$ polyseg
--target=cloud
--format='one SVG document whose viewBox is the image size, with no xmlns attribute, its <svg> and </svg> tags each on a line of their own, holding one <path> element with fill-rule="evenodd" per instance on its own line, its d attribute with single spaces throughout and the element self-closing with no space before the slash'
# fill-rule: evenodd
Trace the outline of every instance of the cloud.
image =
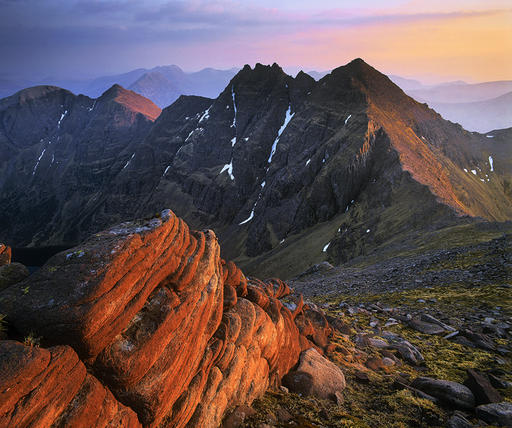
<svg viewBox="0 0 512 428">
<path fill-rule="evenodd" d="M 118 67 L 162 64 L 169 61 L 182 65 L 195 64 L 217 57 L 225 58 L 226 66 L 267 58 L 272 62 L 286 57 L 288 51 L 295 51 L 297 58 L 320 60 L 320 55 L 328 57 L 341 50 L 338 40 L 347 40 L 345 34 L 351 34 L 351 52 L 358 50 L 361 57 L 374 45 L 385 53 L 386 47 L 370 36 L 375 28 L 381 28 L 386 32 L 396 32 L 399 28 L 427 24 L 433 26 L 461 21 L 470 28 L 475 19 L 492 19 L 510 15 L 512 10 L 500 7 L 507 4 L 496 0 L 487 2 L 484 7 L 469 9 L 460 2 L 452 0 L 436 0 L 436 8 L 411 6 L 414 2 L 402 0 L 391 2 L 392 6 L 382 9 L 380 0 L 361 0 L 344 8 L 334 7 L 341 2 L 332 0 L 314 3 L 295 0 L 296 8 L 289 1 L 286 8 L 271 0 L 44 0 L 0 0 L 0 55 L 3 59 L 2 67 L 7 70 L 42 69 L 100 68 L 106 61 Z"/>
</svg>

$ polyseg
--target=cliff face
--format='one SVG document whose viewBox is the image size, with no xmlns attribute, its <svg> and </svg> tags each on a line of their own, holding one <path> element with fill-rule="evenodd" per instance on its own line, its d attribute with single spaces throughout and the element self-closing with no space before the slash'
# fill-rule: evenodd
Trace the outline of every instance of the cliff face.
<svg viewBox="0 0 512 428">
<path fill-rule="evenodd" d="M 115 85 L 96 100 L 82 95 L 77 96 L 66 90 L 49 86 L 29 88 L 0 101 L 0 204 L 3 208 L 0 217 L 2 238 L 11 244 L 20 245 L 37 244 L 51 235 L 55 241 L 75 244 L 91 233 L 91 221 L 86 219 L 91 211 L 95 211 L 113 177 L 117 175 L 131 159 L 135 145 L 145 137 L 161 110 L 150 101 L 139 95 Z M 95 232 L 105 226 L 92 226 Z"/>
<path fill-rule="evenodd" d="M 8 426 L 27 426 L 43 418 L 46 426 L 52 423 L 64 426 L 82 413 L 98 413 L 91 426 L 102 426 L 122 420 L 129 426 L 138 426 L 134 414 L 144 426 L 183 426 L 214 427 L 219 424 L 226 410 L 251 401 L 280 380 L 297 362 L 301 351 L 315 346 L 321 352 L 331 330 L 324 316 L 299 302 L 293 313 L 278 300 L 290 292 L 289 288 L 279 280 L 267 282 L 248 280 L 233 263 L 226 263 L 219 257 L 219 246 L 213 231 L 191 232 L 185 223 L 168 210 L 157 217 L 144 221 L 124 223 L 95 235 L 78 247 L 55 256 L 39 271 L 23 282 L 0 292 L 0 313 L 5 314 L 11 335 L 38 337 L 48 350 L 28 348 L 13 341 L 1 341 L 0 378 L 8 384 L 17 382 L 10 373 L 14 364 L 19 364 L 27 374 L 22 380 L 23 388 L 2 389 L 4 397 L 1 424 Z M 24 397 L 29 388 L 36 391 L 30 413 L 24 409 L 30 404 Z M 52 399 L 56 383 L 65 391 L 57 400 Z M 50 401 L 52 412 L 44 410 Z"/>
<path fill-rule="evenodd" d="M 291 78 L 277 65 L 244 67 L 216 99 L 183 95 L 152 123 L 149 106 L 140 124 L 120 119 L 116 109 L 105 109 L 101 123 L 89 122 L 82 135 L 94 135 L 95 144 L 88 144 L 89 136 L 77 145 L 68 144 L 70 162 L 66 168 L 53 165 L 49 150 L 62 150 L 64 135 L 56 145 L 37 142 L 12 159 L 4 186 L 0 186 L 0 203 L 7 208 L 0 214 L 0 236 L 9 245 L 77 243 L 87 235 L 118 222 L 154 214 L 164 206 L 170 206 L 194 228 L 213 227 L 222 244 L 224 258 L 236 260 L 246 271 L 290 277 L 325 259 L 335 263 L 412 241 L 417 234 L 478 219 L 501 221 L 512 218 L 511 179 L 511 145 L 499 135 L 508 135 L 506 130 L 488 136 L 467 132 L 406 95 L 386 77 L 361 60 L 354 60 L 316 82 L 304 72 Z M 120 87 L 108 91 L 102 98 L 113 106 L 131 106 L 129 111 L 141 111 L 141 100 L 121 101 L 129 96 L 112 96 Z M 3 116 L 17 109 L 21 101 L 13 98 Z M 0 142 L 0 157 L 10 152 L 12 144 Z M 66 116 L 59 131 L 76 129 Z M 18 142 L 18 134 L 10 132 L 8 140 Z M 110 127 L 116 123 L 125 124 L 114 132 Z M 91 115 L 102 105 L 98 102 Z"/>
</svg>

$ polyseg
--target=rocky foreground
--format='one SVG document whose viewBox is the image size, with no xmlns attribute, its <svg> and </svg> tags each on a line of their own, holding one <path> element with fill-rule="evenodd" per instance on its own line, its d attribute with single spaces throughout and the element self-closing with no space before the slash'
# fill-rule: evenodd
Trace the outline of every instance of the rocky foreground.
<svg viewBox="0 0 512 428">
<path fill-rule="evenodd" d="M 297 299 L 292 311 L 278 300 L 291 292 L 288 286 L 279 280 L 264 282 L 246 278 L 235 265 L 220 258 L 218 241 L 212 231 L 190 231 L 185 223 L 168 210 L 151 219 L 122 224 L 95 235 L 78 247 L 54 256 L 37 272 L 22 281 L 8 278 L 0 292 L 0 310 L 4 340 L 0 341 L 0 426 L 11 427 L 197 426 L 218 427 L 226 413 L 259 397 L 271 386 L 279 386 L 284 375 L 295 390 L 333 400 L 340 400 L 345 381 L 341 370 L 323 357 L 332 330 L 322 313 Z M 4 270 L 10 266 L 10 250 L 2 245 L 0 252 Z M 313 380 L 311 366 L 324 377 L 320 383 Z"/>
<path fill-rule="evenodd" d="M 292 294 L 288 285 L 278 279 L 263 281 L 246 277 L 234 263 L 220 259 L 218 242 L 212 231 L 193 231 L 169 210 L 153 218 L 118 225 L 93 236 L 80 246 L 54 256 L 40 270 L 30 276 L 23 265 L 11 262 L 10 248 L 0 244 L 0 427 L 139 427 L 305 427 L 441 427 L 512 426 L 512 247 L 509 235 L 465 247 L 390 260 L 374 264 L 337 268 L 323 262 L 291 283 L 307 297 Z"/>
</svg>

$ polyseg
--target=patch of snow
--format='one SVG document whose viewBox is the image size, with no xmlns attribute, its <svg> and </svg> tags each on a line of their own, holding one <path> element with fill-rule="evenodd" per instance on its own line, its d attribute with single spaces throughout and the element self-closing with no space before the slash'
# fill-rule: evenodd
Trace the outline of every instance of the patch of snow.
<svg viewBox="0 0 512 428">
<path fill-rule="evenodd" d="M 289 123 L 292 119 L 295 113 L 291 113 L 291 106 L 290 104 L 285 114 L 285 118 L 283 123 L 278 132 L 278 134 L 272 146 L 271 152 L 268 161 L 269 165 L 272 161 L 273 155 L 275 154 L 277 146 L 278 143 L 281 135 L 286 128 Z"/>
<path fill-rule="evenodd" d="M 322 252 L 326 252 L 329 246 L 330 246 L 330 242 L 328 243 L 323 247 Z"/>
<path fill-rule="evenodd" d="M 345 120 L 344 125 L 346 125 L 348 121 L 351 117 L 353 115 L 350 114 Z"/>
<path fill-rule="evenodd" d="M 94 100 L 92 107 L 88 108 L 89 113 L 90 112 L 94 110 L 92 109 L 94 109 L 96 104 L 96 100 Z"/>
<path fill-rule="evenodd" d="M 236 143 L 236 136 L 232 138 L 231 141 L 232 147 L 234 147 Z"/>
<path fill-rule="evenodd" d="M 170 164 L 169 166 L 167 166 L 162 176 L 162 177 L 166 175 L 171 166 Z"/>
<path fill-rule="evenodd" d="M 198 123 L 200 123 L 209 119 L 209 112 L 211 108 L 214 105 L 211 105 L 203 114 L 200 118 Z"/>
<path fill-rule="evenodd" d="M 487 138 L 494 138 L 494 135 L 486 135 Z"/>
<path fill-rule="evenodd" d="M 195 129 L 191 131 L 188 135 L 185 140 L 186 143 L 192 135 L 196 130 L 197 129 Z"/>
<path fill-rule="evenodd" d="M 191 117 L 187 116 L 186 115 L 185 120 L 189 120 L 190 118 Z"/>
<path fill-rule="evenodd" d="M 485 182 L 485 180 L 484 179 L 480 179 L 480 181 Z"/>
<path fill-rule="evenodd" d="M 326 160 L 325 157 L 322 159 L 322 163 L 325 163 Z"/>
<path fill-rule="evenodd" d="M 351 200 L 351 204 L 355 203 L 354 202 L 354 200 Z"/>
<path fill-rule="evenodd" d="M 233 173 L 232 174 L 233 169 L 232 160 L 231 161 L 229 164 L 225 164 L 223 168 L 222 169 L 219 174 L 221 174 L 225 171 L 227 171 L 232 181 L 233 180 L 235 179 Z"/>
<path fill-rule="evenodd" d="M 345 212 L 348 212 L 350 205 L 347 205 Z"/>
<path fill-rule="evenodd" d="M 128 167 L 131 161 L 134 157 L 135 153 L 133 153 L 129 160 L 126 163 L 122 169 L 124 170 L 124 169 Z"/>
<path fill-rule="evenodd" d="M 237 109 L 235 95 L 234 88 L 234 84 L 231 89 L 234 112 L 234 115 L 233 122 L 231 126 L 235 128 L 236 130 L 236 119 Z"/>
<path fill-rule="evenodd" d="M 283 239 L 278 243 L 280 244 L 284 243 L 285 239 Z"/>
<path fill-rule="evenodd" d="M 475 175 L 477 175 L 477 171 L 473 169 L 470 171 Z"/>
<path fill-rule="evenodd" d="M 366 233 L 369 233 L 370 231 L 370 229 L 368 229 L 367 228 Z"/>
<path fill-rule="evenodd" d="M 52 154 L 52 157 L 51 164 L 55 163 L 54 162 L 55 158 L 54 154 Z"/>
<path fill-rule="evenodd" d="M 229 109 L 231 107 L 228 105 L 227 104 L 226 109 Z"/>
<path fill-rule="evenodd" d="M 251 212 L 248 218 L 240 223 L 238 224 L 241 225 L 242 225 L 252 220 L 254 216 L 254 211 L 256 204 L 255 205 L 251 211 Z"/>
<path fill-rule="evenodd" d="M 306 167 L 311 161 L 311 159 L 308 159 L 305 164 Z"/>
<path fill-rule="evenodd" d="M 493 164 L 493 160 L 492 156 L 489 156 L 488 158 L 490 167 L 490 171 L 493 172 L 494 172 Z"/>
<path fill-rule="evenodd" d="M 261 188 L 264 188 L 266 184 L 266 181 L 263 181 L 261 184 Z"/>
<path fill-rule="evenodd" d="M 41 153 L 33 169 L 32 175 L 35 175 L 35 173 L 37 169 L 40 162 L 40 161 L 44 155 L 46 148 L 44 148 Z"/>
<path fill-rule="evenodd" d="M 245 141 L 247 142 L 249 139 L 249 137 L 245 137 L 244 140 Z"/>
<path fill-rule="evenodd" d="M 465 167 L 464 170 L 467 174 L 468 172 L 468 171 Z"/>
<path fill-rule="evenodd" d="M 64 117 L 67 115 L 68 111 L 69 110 L 65 110 L 65 111 L 66 112 L 62 113 L 57 125 L 58 127 L 59 129 L 61 124 L 61 123 Z"/>
</svg>

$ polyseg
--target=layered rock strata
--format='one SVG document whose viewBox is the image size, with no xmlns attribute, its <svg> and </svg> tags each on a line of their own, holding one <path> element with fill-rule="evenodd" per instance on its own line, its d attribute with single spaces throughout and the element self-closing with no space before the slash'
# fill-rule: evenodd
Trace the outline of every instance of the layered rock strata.
<svg viewBox="0 0 512 428">
<path fill-rule="evenodd" d="M 11 335 L 40 337 L 42 345 L 55 348 L 37 350 L 24 348 L 16 352 L 31 353 L 77 352 L 76 365 L 90 370 L 89 383 L 103 393 L 105 403 L 114 400 L 116 405 L 108 404 L 110 419 L 123 418 L 129 426 L 137 426 L 129 411 L 134 410 L 143 426 L 218 426 L 227 410 L 241 404 L 250 403 L 271 385 L 279 384 L 282 377 L 296 365 L 301 351 L 314 347 L 322 353 L 331 330 L 323 315 L 300 300 L 292 312 L 278 300 L 291 292 L 288 286 L 279 280 L 262 281 L 246 278 L 236 265 L 220 259 L 218 242 L 213 231 L 190 231 L 187 225 L 167 209 L 155 218 L 122 224 L 97 234 L 78 247 L 56 255 L 39 271 L 23 282 L 0 292 L 0 313 L 6 315 Z M 13 412 L 25 398 L 23 390 L 14 387 L 5 397 L 4 413 Z M 49 415 L 47 426 L 68 418 L 64 405 Z M 10 348 L 23 346 L 7 342 L 2 344 L 3 354 L 10 358 Z M 35 386 L 45 400 L 50 392 Z M 35 418 L 42 417 L 41 411 L 34 407 Z M 106 418 L 96 426 L 107 426 L 110 422 Z M 97 404 L 104 414 L 107 404 Z"/>
</svg>

